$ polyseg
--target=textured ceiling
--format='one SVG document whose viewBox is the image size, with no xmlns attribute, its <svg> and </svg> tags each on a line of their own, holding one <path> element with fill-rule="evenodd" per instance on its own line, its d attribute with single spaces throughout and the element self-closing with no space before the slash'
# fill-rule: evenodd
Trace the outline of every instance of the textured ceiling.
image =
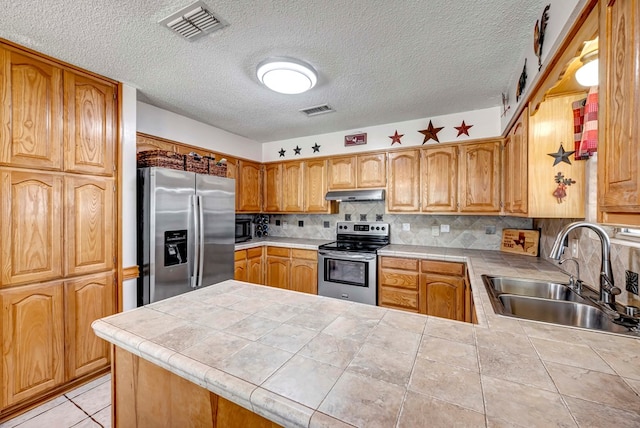
<svg viewBox="0 0 640 428">
<path fill-rule="evenodd" d="M 231 24 L 223 30 L 190 43 L 156 23 L 193 1 L 189 0 L 86 0 L 82 1 L 44 0 L 29 2 L 22 0 L 4 0 L 0 20 L 1 37 L 136 87 L 140 100 L 260 142 L 265 142 L 484 108 L 501 104 L 500 96 L 524 51 L 532 41 L 533 26 L 548 0 L 488 0 L 478 1 L 446 0 L 333 0 L 327 1 L 289 0 L 204 0 L 210 9 Z M 272 92 L 260 85 L 255 76 L 256 64 L 271 56 L 290 56 L 309 62 L 320 72 L 318 86 L 304 94 L 288 96 Z M 325 103 L 332 105 L 336 113 L 309 118 L 297 110 Z"/>
</svg>

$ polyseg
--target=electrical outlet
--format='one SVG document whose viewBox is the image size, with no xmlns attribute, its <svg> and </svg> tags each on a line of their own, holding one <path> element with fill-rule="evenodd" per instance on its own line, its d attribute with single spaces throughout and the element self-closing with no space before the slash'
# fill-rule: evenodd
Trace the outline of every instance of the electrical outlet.
<svg viewBox="0 0 640 428">
<path fill-rule="evenodd" d="M 282 227 L 283 229 L 287 229 L 288 227 L 288 223 L 287 221 L 283 221 L 282 223 Z"/>
<path fill-rule="evenodd" d="M 573 238 L 569 240 L 569 247 L 571 255 L 571 257 L 576 258 L 578 258 L 579 254 L 579 244 L 578 246 L 579 241 L 577 238 Z"/>
<path fill-rule="evenodd" d="M 351 221 L 351 214 L 345 214 L 345 221 Z"/>
<path fill-rule="evenodd" d="M 446 224 L 442 224 L 441 226 L 440 224 L 440 232 L 443 233 L 449 233 L 450 231 L 450 225 Z"/>
<path fill-rule="evenodd" d="M 276 226 L 280 226 L 281 224 L 281 220 L 275 220 L 275 224 Z"/>
<path fill-rule="evenodd" d="M 639 294 L 638 277 L 638 273 L 627 270 L 625 272 L 626 286 L 626 290 L 631 293 L 637 295 Z"/>
<path fill-rule="evenodd" d="M 440 235 L 440 230 L 439 226 L 432 226 L 431 231 L 432 229 L 432 236 L 436 237 Z"/>
<path fill-rule="evenodd" d="M 485 234 L 491 235 L 492 234 L 496 234 L 496 226 L 492 225 L 490 226 L 485 226 Z"/>
<path fill-rule="evenodd" d="M 405 231 L 410 231 L 410 223 L 402 223 L 402 230 Z"/>
<path fill-rule="evenodd" d="M 330 228 L 330 222 L 328 221 L 324 221 L 323 223 L 323 227 L 326 228 Z"/>
<path fill-rule="evenodd" d="M 298 227 L 304 227 L 304 221 L 300 220 L 299 222 L 298 220 Z"/>
</svg>

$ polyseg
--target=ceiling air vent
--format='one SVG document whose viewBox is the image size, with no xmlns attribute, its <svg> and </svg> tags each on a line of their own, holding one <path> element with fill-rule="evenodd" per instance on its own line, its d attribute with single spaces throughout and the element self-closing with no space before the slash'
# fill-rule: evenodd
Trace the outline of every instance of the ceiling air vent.
<svg viewBox="0 0 640 428">
<path fill-rule="evenodd" d="M 206 5 L 202 1 L 198 1 L 158 22 L 166 26 L 188 40 L 193 41 L 203 36 L 223 28 L 227 26 L 228 24 L 208 10 Z"/>
<path fill-rule="evenodd" d="M 308 108 L 299 111 L 310 117 L 323 114 L 330 113 L 335 111 L 330 106 L 325 104 L 326 105 L 321 105 Z"/>
</svg>

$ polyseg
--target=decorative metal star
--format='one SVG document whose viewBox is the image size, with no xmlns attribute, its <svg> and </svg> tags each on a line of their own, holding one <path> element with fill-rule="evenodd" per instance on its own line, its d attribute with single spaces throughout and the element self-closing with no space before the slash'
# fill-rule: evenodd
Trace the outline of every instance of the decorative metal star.
<svg viewBox="0 0 640 428">
<path fill-rule="evenodd" d="M 434 127 L 431 120 L 430 119 L 427 129 L 417 131 L 424 135 L 423 146 L 428 140 L 432 139 L 439 143 L 439 140 L 437 136 L 437 133 L 441 131 L 444 127 Z"/>
<path fill-rule="evenodd" d="M 286 152 L 282 147 L 279 152 L 279 157 L 283 157 L 285 156 L 285 152 Z"/>
<path fill-rule="evenodd" d="M 453 127 L 458 131 L 457 137 L 461 136 L 463 134 L 469 136 L 468 130 L 475 125 L 466 125 L 464 120 L 463 119 L 461 126 L 457 127 Z"/>
<path fill-rule="evenodd" d="M 396 143 L 401 144 L 401 138 L 405 135 L 403 134 L 398 134 L 397 130 L 395 130 L 395 132 L 393 136 L 389 136 L 392 140 L 391 146 L 392 145 Z"/>
<path fill-rule="evenodd" d="M 313 147 L 312 145 L 313 153 L 319 152 L 319 150 L 321 146 L 316 143 L 315 143 Z"/>
<path fill-rule="evenodd" d="M 562 142 L 557 152 L 555 153 L 549 153 L 548 155 L 555 158 L 554 160 L 553 167 L 561 162 L 564 162 L 570 165 L 572 164 L 568 158 L 572 154 L 576 151 L 572 151 L 566 152 L 563 147 Z"/>
<path fill-rule="evenodd" d="M 295 149 L 294 147 L 294 154 L 296 155 L 300 155 L 301 151 L 301 148 L 298 146 L 297 145 Z"/>
</svg>

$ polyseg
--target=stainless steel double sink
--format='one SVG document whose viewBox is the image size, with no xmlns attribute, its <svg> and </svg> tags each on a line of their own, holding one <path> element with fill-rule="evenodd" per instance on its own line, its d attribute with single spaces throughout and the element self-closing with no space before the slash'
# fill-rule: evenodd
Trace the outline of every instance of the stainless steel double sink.
<svg viewBox="0 0 640 428">
<path fill-rule="evenodd" d="M 482 279 L 489 294 L 495 312 L 501 315 L 568 326 L 625 334 L 631 333 L 629 328 L 613 322 L 613 317 L 598 307 L 588 298 L 581 296 L 566 284 L 528 279 L 513 278 L 482 275 Z"/>
</svg>

